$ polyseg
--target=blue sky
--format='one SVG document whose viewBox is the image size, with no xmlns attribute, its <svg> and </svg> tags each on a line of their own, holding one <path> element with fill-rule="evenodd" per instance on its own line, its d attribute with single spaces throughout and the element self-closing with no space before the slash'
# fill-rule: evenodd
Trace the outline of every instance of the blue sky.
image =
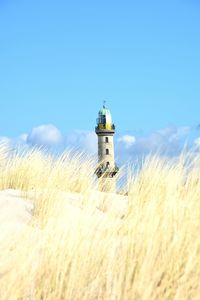
<svg viewBox="0 0 200 300">
<path fill-rule="evenodd" d="M 39 128 L 37 135 L 41 133 L 41 126 L 46 126 L 47 131 L 55 127 L 59 132 L 58 141 L 64 137 L 68 142 L 74 139 L 74 144 L 84 140 L 86 132 L 90 135 L 94 128 L 97 112 L 103 100 L 107 100 L 118 129 L 117 141 L 132 153 L 134 142 L 126 144 L 127 136 L 137 137 L 137 141 L 143 139 L 149 143 L 149 138 L 156 135 L 168 134 L 163 139 L 165 143 L 170 144 L 171 135 L 175 132 L 185 132 L 180 139 L 187 138 L 187 134 L 192 132 L 192 136 L 198 139 L 199 133 L 196 128 L 200 121 L 200 2 L 196 0 L 170 0 L 164 1 L 152 0 L 128 1 L 106 0 L 96 1 L 32 0 L 28 1 L 14 0 L 0 0 L 0 136 L 16 139 L 23 134 L 32 135 L 34 128 Z M 77 135 L 77 142 L 73 135 Z"/>
</svg>

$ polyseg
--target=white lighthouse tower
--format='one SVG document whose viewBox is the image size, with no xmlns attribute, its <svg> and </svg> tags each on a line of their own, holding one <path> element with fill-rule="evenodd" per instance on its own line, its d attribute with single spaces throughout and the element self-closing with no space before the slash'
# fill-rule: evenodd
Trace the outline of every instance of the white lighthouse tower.
<svg viewBox="0 0 200 300">
<path fill-rule="evenodd" d="M 99 179 L 99 187 L 101 191 L 112 192 L 116 192 L 116 183 L 115 176 L 119 170 L 115 163 L 114 146 L 114 142 L 115 126 L 112 122 L 111 114 L 107 107 L 106 107 L 104 102 L 103 108 L 99 110 L 97 121 L 97 125 L 95 131 L 98 137 L 98 162 L 99 164 L 96 170 L 96 174 Z"/>
</svg>

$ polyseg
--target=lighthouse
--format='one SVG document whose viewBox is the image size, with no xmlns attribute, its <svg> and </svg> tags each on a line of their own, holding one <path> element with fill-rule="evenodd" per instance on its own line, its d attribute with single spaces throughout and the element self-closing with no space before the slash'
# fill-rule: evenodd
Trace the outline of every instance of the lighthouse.
<svg viewBox="0 0 200 300">
<path fill-rule="evenodd" d="M 103 106 L 98 113 L 97 124 L 95 131 L 98 137 L 98 166 L 95 172 L 99 179 L 99 190 L 107 192 L 116 192 L 116 181 L 115 176 L 119 170 L 115 163 L 114 146 L 114 142 L 115 126 L 112 121 L 112 117 L 110 111 L 106 106 L 105 101 Z"/>
</svg>

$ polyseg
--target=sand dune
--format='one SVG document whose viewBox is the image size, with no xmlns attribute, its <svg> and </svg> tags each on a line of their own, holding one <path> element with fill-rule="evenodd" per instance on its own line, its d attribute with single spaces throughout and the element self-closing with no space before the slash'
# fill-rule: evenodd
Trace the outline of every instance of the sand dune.
<svg viewBox="0 0 200 300">
<path fill-rule="evenodd" d="M 33 200 L 29 200 L 33 197 L 33 192 L 27 193 L 30 195 L 30 199 L 24 198 L 24 193 L 18 190 L 9 189 L 7 190 L 0 191 L 0 222 L 1 230 L 6 229 L 8 235 L 8 229 L 10 234 L 14 234 L 20 231 L 25 229 L 30 223 L 33 217 L 34 207 Z M 127 207 L 127 197 L 119 195 L 113 194 L 109 194 L 93 191 L 88 195 L 87 203 L 95 203 L 96 212 L 94 217 L 94 211 L 91 217 L 92 219 L 97 217 L 97 215 L 102 218 L 107 211 L 114 216 L 118 218 L 123 217 Z M 76 193 L 70 193 L 58 192 L 58 197 L 63 201 L 65 209 L 69 211 L 73 217 L 76 215 L 81 213 L 81 204 L 83 200 L 83 195 Z"/>
</svg>

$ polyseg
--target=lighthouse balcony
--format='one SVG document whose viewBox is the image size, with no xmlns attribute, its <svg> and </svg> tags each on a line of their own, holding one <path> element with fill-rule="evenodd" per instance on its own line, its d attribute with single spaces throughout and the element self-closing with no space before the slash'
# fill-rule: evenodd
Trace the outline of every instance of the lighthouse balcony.
<svg viewBox="0 0 200 300">
<path fill-rule="evenodd" d="M 114 133 L 115 131 L 115 125 L 113 124 L 98 124 L 95 128 L 96 133 L 107 132 Z"/>
</svg>

